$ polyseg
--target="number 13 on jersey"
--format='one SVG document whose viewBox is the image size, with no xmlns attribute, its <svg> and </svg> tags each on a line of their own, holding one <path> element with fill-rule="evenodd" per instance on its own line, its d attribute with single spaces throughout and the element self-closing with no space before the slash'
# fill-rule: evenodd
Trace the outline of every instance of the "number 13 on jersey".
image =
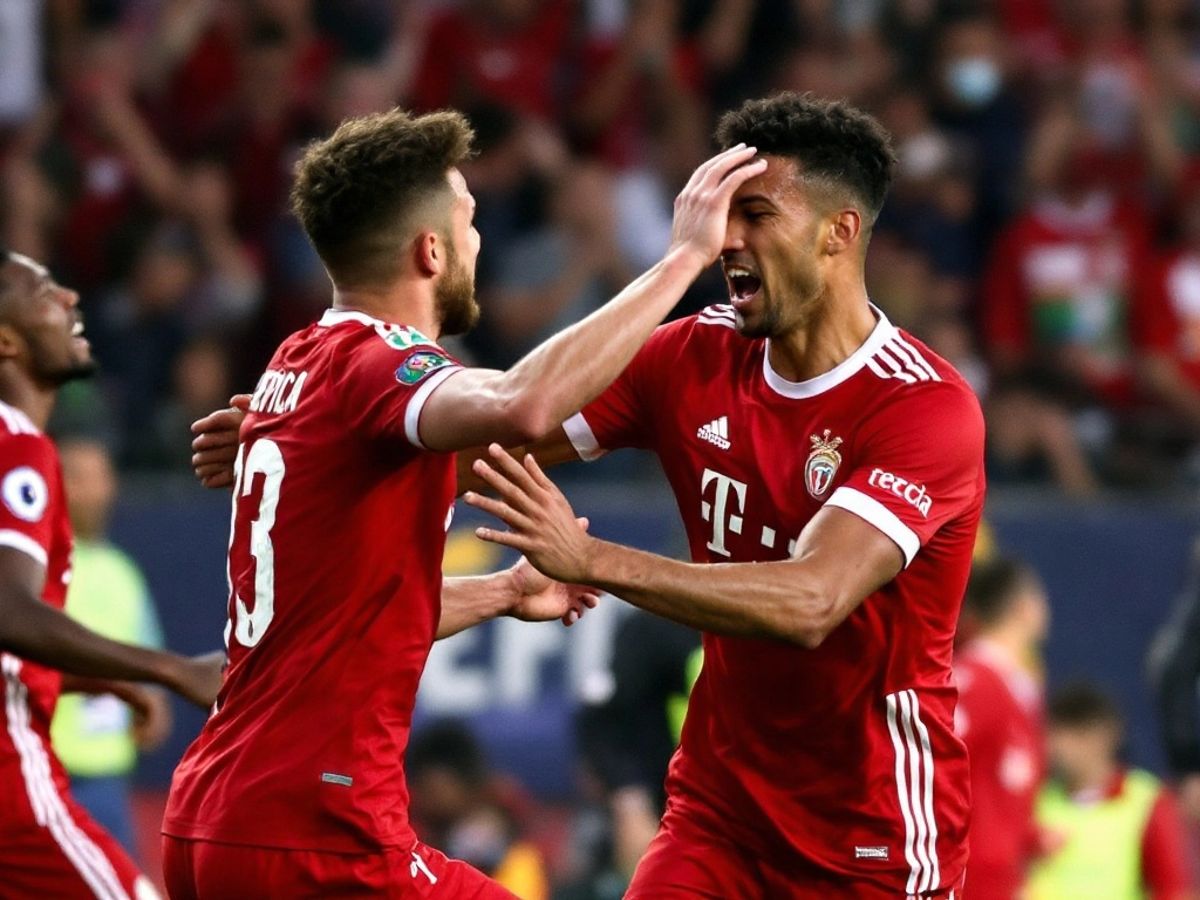
<svg viewBox="0 0 1200 900">
<path fill-rule="evenodd" d="M 235 464 L 235 479 L 230 537 L 230 561 L 226 564 L 231 593 L 230 628 L 238 643 L 247 648 L 253 648 L 262 639 L 274 616 L 274 549 L 271 537 L 282 483 L 286 469 L 281 451 L 274 441 L 263 438 L 240 447 Z M 253 608 L 248 608 L 233 582 L 231 566 L 233 548 L 240 538 L 238 510 L 241 500 L 250 494 L 259 475 L 263 476 L 261 497 L 256 516 L 249 524 L 249 551 L 255 562 Z"/>
</svg>

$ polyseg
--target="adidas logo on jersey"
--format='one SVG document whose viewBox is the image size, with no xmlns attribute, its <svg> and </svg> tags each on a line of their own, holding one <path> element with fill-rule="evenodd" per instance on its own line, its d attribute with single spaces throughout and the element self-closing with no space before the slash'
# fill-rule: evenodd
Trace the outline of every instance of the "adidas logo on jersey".
<svg viewBox="0 0 1200 900">
<path fill-rule="evenodd" d="M 697 432 L 697 437 L 714 445 L 723 450 L 728 450 L 731 444 L 728 438 L 728 423 L 727 416 L 722 416 L 700 427 Z"/>
</svg>

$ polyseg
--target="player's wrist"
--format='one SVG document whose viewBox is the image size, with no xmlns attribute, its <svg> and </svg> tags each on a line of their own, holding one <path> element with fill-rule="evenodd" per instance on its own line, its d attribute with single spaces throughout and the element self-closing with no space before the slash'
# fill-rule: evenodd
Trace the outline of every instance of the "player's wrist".
<svg viewBox="0 0 1200 900">
<path fill-rule="evenodd" d="M 673 242 L 664 257 L 662 263 L 667 270 L 677 271 L 684 275 L 691 281 L 697 279 L 712 261 L 702 249 L 687 241 Z"/>
</svg>

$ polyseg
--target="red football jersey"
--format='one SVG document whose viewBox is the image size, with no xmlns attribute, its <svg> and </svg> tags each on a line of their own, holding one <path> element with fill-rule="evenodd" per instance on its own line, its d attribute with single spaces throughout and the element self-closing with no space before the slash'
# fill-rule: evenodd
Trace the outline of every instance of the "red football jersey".
<svg viewBox="0 0 1200 900">
<path fill-rule="evenodd" d="M 434 387 L 460 368 L 442 349 L 410 328 L 385 324 L 358 312 L 330 310 L 318 323 L 289 337 L 278 349 L 257 387 L 240 435 L 228 565 L 231 588 L 227 634 L 229 666 L 214 712 L 176 770 L 163 829 L 176 837 L 305 850 L 364 852 L 415 843 L 402 764 L 419 680 L 440 616 L 441 562 L 455 491 L 455 455 L 423 451 L 417 431 L 421 408 Z"/>
<path fill-rule="evenodd" d="M 55 608 L 63 608 L 70 576 L 72 537 L 56 448 L 48 437 L 42 435 L 23 412 L 0 401 L 0 545 L 22 551 L 45 567 L 46 575 L 41 599 Z M 60 799 L 68 787 L 67 775 L 50 749 L 49 727 L 61 686 L 60 672 L 22 659 L 12 653 L 0 653 L 6 694 L 0 743 L 0 786 L 6 799 L 0 806 L 0 836 L 28 829 L 35 821 L 40 825 L 69 822 Z"/>
<path fill-rule="evenodd" d="M 868 598 L 814 651 L 775 641 L 704 635 L 705 663 L 692 695 L 681 743 L 668 775 L 669 808 L 757 854 L 909 894 L 955 885 L 967 856 L 968 780 L 965 748 L 953 732 L 952 642 L 984 496 L 982 416 L 975 395 L 948 364 L 882 317 L 864 345 L 828 373 L 801 383 L 786 382 L 767 363 L 767 341 L 738 336 L 731 307 L 714 306 L 693 317 L 661 327 L 614 385 L 565 426 L 582 457 L 629 445 L 656 450 L 677 498 L 694 560 L 709 563 L 788 559 L 801 530 L 825 503 L 841 507 L 869 521 L 896 542 L 908 563 L 896 579 Z"/>
<path fill-rule="evenodd" d="M 970 754 L 972 810 L 970 858 L 966 872 L 972 900 L 1012 900 L 1020 895 L 1028 867 L 1040 848 L 1033 809 L 1045 771 L 1045 737 L 1043 728 L 1041 688 L 1033 677 L 1022 671 L 983 638 L 962 647 L 955 660 L 955 673 L 960 703 L 956 711 L 956 729 Z"/>
</svg>

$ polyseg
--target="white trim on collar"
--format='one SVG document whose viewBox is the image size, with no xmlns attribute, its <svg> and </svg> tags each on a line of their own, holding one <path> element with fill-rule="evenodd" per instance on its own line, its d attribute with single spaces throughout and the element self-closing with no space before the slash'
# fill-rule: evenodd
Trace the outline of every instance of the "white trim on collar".
<svg viewBox="0 0 1200 900">
<path fill-rule="evenodd" d="M 330 308 L 323 315 L 317 324 L 321 327 L 328 327 L 350 321 L 374 327 L 387 325 L 383 321 L 372 317 L 358 310 Z"/>
<path fill-rule="evenodd" d="M 871 309 L 878 319 L 877 324 L 862 345 L 843 361 L 828 371 L 805 381 L 793 382 L 782 377 L 771 367 L 769 359 L 770 339 L 764 343 L 763 362 L 763 372 L 767 385 L 776 393 L 791 399 L 806 399 L 822 394 L 847 380 L 863 368 L 871 357 L 881 348 L 884 343 L 895 335 L 896 330 L 881 310 L 872 304 Z"/>
</svg>

